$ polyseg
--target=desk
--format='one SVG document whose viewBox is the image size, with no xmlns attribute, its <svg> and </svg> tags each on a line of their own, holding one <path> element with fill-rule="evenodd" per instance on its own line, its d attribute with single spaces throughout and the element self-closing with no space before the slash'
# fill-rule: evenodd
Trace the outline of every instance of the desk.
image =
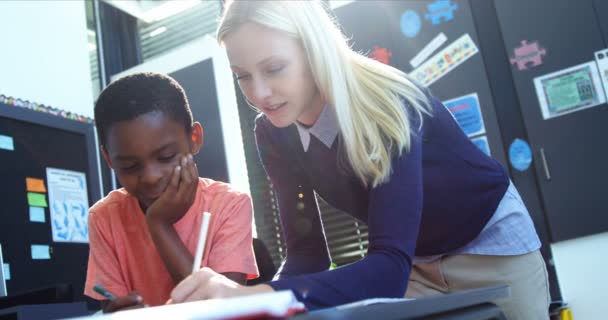
<svg viewBox="0 0 608 320">
<path fill-rule="evenodd" d="M 69 303 L 37 304 L 17 306 L 3 309 L 0 309 L 0 320 L 31 320 L 60 319 L 86 315 L 90 313 L 87 309 L 85 302 L 73 302 Z"/>
<path fill-rule="evenodd" d="M 459 320 L 472 319 L 506 319 L 500 308 L 493 304 L 492 301 L 508 297 L 510 293 L 509 286 L 501 286 L 456 292 L 408 301 L 362 306 L 343 309 L 329 308 L 295 316 L 289 319 L 298 320 L 328 320 L 347 319 L 351 320 L 366 319 L 378 319 L 387 320 L 423 318 Z"/>
</svg>

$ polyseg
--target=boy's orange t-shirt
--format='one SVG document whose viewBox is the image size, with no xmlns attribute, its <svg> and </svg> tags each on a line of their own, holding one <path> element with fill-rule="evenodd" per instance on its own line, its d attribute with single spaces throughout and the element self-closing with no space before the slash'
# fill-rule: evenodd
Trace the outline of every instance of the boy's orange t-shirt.
<svg viewBox="0 0 608 320">
<path fill-rule="evenodd" d="M 143 297 L 145 303 L 152 306 L 164 304 L 168 300 L 175 285 L 150 236 L 144 216 L 137 199 L 123 189 L 114 191 L 91 207 L 88 218 L 90 250 L 85 290 L 86 295 L 98 300 L 106 299 L 92 290 L 94 285 L 100 285 L 117 296 L 124 296 L 133 290 Z M 199 183 L 193 206 L 174 226 L 179 236 L 193 256 L 197 245 L 203 211 L 210 212 L 211 216 L 203 258 L 201 266 L 206 266 L 219 273 L 236 272 L 247 274 L 250 279 L 259 276 L 252 247 L 252 203 L 248 194 L 236 191 L 228 184 L 199 177 Z"/>
</svg>

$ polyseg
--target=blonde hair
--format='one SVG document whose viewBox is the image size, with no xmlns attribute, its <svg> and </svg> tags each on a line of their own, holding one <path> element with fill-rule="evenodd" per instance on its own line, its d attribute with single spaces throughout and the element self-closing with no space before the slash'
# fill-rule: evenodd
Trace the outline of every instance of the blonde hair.
<svg viewBox="0 0 608 320">
<path fill-rule="evenodd" d="M 366 57 L 353 51 L 339 28 L 318 1 L 238 1 L 234 0 L 226 9 L 218 27 L 217 38 L 220 44 L 228 34 L 247 22 L 251 22 L 285 32 L 301 41 L 307 56 L 314 79 L 323 98 L 335 108 L 342 139 L 344 151 L 353 172 L 365 186 L 377 186 L 388 181 L 392 171 L 391 164 L 392 157 L 409 151 L 411 142 L 412 128 L 401 99 L 407 101 L 406 107 L 411 107 L 422 123 L 422 113 L 429 113 L 429 103 L 425 94 L 399 70 Z"/>
</svg>

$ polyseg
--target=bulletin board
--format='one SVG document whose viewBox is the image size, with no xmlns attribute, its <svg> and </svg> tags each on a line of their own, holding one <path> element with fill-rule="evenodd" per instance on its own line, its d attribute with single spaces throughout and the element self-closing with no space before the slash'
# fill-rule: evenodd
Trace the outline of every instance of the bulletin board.
<svg viewBox="0 0 608 320">
<path fill-rule="evenodd" d="M 475 26 L 468 1 L 453 0 L 415 1 L 358 1 L 334 10 L 346 36 L 352 39 L 353 49 L 403 71 L 420 84 L 429 88 L 434 96 L 443 102 L 453 114 L 465 132 L 479 148 L 506 166 L 506 158 L 501 139 L 493 102 Z"/>
<path fill-rule="evenodd" d="M 560 0 L 539 0 L 535 1 L 495 1 L 496 14 L 500 25 L 505 49 L 509 59 L 512 78 L 531 148 L 531 157 L 535 164 L 535 173 L 547 218 L 552 241 L 556 242 L 608 231 L 608 201 L 606 201 L 605 182 L 608 178 L 606 167 L 608 156 L 605 139 L 608 133 L 608 50 L 605 16 L 606 1 L 582 0 L 578 1 Z"/>
<path fill-rule="evenodd" d="M 86 226 L 88 207 L 101 198 L 98 162 L 93 124 L 76 121 L 45 113 L 0 103 L 0 200 L 2 204 L 0 208 L 0 242 L 2 246 L 8 296 L 35 289 L 60 284 L 72 284 L 76 299 L 82 299 L 88 258 L 88 231 Z"/>
</svg>

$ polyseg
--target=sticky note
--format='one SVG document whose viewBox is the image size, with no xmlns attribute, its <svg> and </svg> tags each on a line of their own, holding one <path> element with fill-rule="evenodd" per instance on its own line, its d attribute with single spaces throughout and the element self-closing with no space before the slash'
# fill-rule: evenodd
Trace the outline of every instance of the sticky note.
<svg viewBox="0 0 608 320">
<path fill-rule="evenodd" d="M 38 192 L 45 193 L 46 191 L 45 184 L 44 186 L 44 181 L 41 179 L 26 177 L 26 181 L 27 191 L 34 192 Z"/>
<path fill-rule="evenodd" d="M 28 203 L 30 206 L 43 207 L 48 207 L 45 196 L 44 194 L 28 192 L 27 196 L 28 198 Z"/>
<path fill-rule="evenodd" d="M 46 259 L 50 259 L 50 249 L 48 245 L 31 245 L 31 253 L 32 259 L 37 260 Z"/>
<path fill-rule="evenodd" d="M 9 136 L 4 135 L 0 135 L 0 149 L 8 150 L 10 151 L 14 151 L 14 145 L 13 138 Z"/>
<path fill-rule="evenodd" d="M 10 272 L 10 265 L 7 263 L 3 263 L 4 276 L 5 280 L 10 280 L 11 277 Z"/>
<path fill-rule="evenodd" d="M 44 223 L 46 221 L 45 218 L 45 213 L 44 208 L 40 207 L 29 207 L 29 213 L 30 221 L 33 222 L 40 222 Z"/>
</svg>

